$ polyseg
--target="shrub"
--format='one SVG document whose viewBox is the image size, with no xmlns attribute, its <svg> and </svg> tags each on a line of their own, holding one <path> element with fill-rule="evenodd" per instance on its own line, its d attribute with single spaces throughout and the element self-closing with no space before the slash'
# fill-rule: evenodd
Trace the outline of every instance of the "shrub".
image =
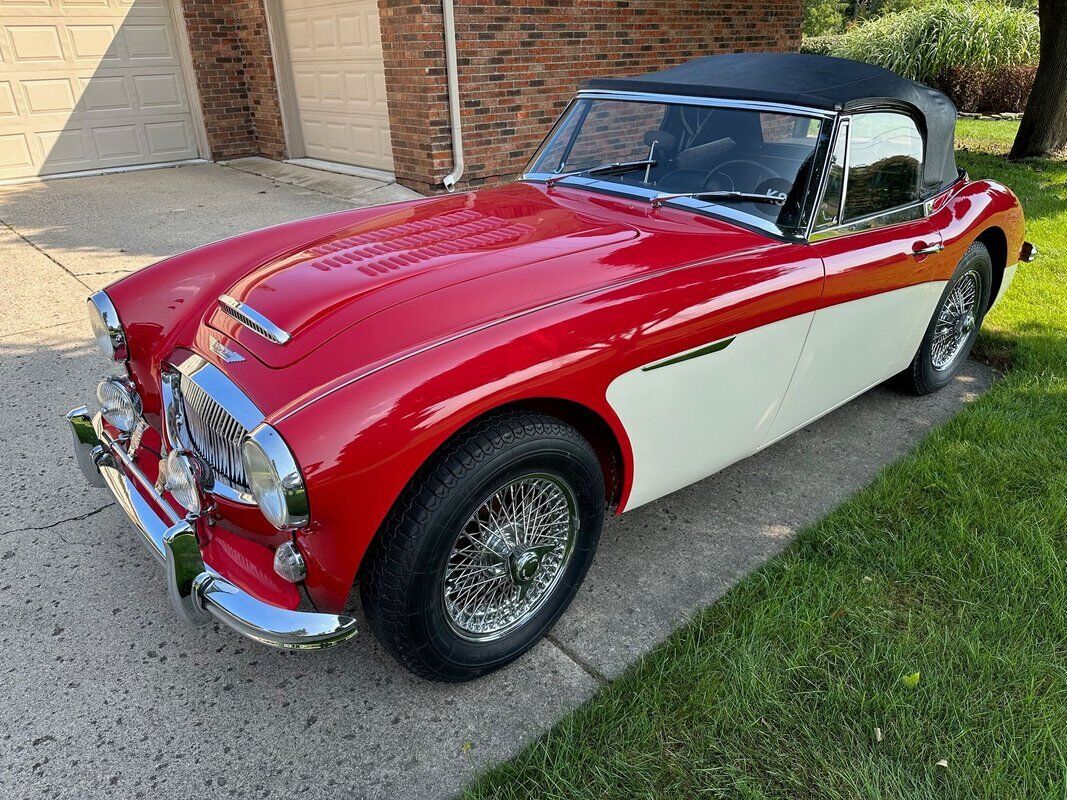
<svg viewBox="0 0 1067 800">
<path fill-rule="evenodd" d="M 950 67 L 928 82 L 951 97 L 960 111 L 986 113 L 1014 112 L 1019 113 L 1023 111 L 1036 73 L 1037 65 L 1016 65 L 993 70 L 984 70 L 966 67 Z"/>
<path fill-rule="evenodd" d="M 830 43 L 828 54 L 877 64 L 912 79 L 931 81 L 948 69 L 963 67 L 986 71 L 1036 63 L 1038 56 L 1039 34 L 1037 17 L 1031 11 L 985 0 L 971 3 L 939 2 L 886 15 L 853 27 Z"/>
<path fill-rule="evenodd" d="M 819 36 L 806 36 L 802 39 L 801 52 L 822 55 L 834 55 L 842 36 L 841 34 L 828 34 Z"/>
<path fill-rule="evenodd" d="M 847 4 L 846 0 L 806 0 L 803 27 L 803 32 L 805 37 L 822 35 L 841 31 L 844 27 Z"/>
</svg>

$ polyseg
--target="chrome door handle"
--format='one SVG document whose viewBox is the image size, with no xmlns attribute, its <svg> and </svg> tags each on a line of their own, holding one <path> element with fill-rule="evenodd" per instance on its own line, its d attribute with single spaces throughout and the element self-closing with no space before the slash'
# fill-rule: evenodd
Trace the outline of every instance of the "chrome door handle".
<svg viewBox="0 0 1067 800">
<path fill-rule="evenodd" d="M 926 255 L 936 254 L 944 249 L 944 245 L 941 243 L 936 243 L 923 247 L 917 247 L 913 248 L 912 253 L 913 256 Z"/>
</svg>

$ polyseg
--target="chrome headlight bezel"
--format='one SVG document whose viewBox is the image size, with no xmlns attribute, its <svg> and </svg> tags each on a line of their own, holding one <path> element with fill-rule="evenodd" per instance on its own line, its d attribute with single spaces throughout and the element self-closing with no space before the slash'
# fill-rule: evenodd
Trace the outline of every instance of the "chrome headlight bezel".
<svg viewBox="0 0 1067 800">
<path fill-rule="evenodd" d="M 90 296 L 87 301 L 87 308 L 90 324 L 94 338 L 100 350 L 108 359 L 118 362 L 125 362 L 129 356 L 126 336 L 116 309 L 106 292 L 102 290 Z"/>
<path fill-rule="evenodd" d="M 302 474 L 291 452 L 279 433 L 267 423 L 260 423 L 245 439 L 241 448 L 241 455 L 250 491 L 261 511 L 270 523 L 280 530 L 300 529 L 306 527 L 310 520 L 308 498 Z"/>
</svg>

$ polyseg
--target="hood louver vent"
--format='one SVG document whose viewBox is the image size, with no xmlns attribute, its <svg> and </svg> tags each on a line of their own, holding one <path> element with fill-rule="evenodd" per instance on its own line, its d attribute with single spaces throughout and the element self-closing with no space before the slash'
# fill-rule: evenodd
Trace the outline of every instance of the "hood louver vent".
<svg viewBox="0 0 1067 800">
<path fill-rule="evenodd" d="M 283 345 L 291 338 L 290 334 L 277 326 L 264 316 L 247 305 L 227 295 L 223 295 L 218 298 L 219 306 L 223 311 L 242 325 L 258 335 L 276 344 Z"/>
</svg>

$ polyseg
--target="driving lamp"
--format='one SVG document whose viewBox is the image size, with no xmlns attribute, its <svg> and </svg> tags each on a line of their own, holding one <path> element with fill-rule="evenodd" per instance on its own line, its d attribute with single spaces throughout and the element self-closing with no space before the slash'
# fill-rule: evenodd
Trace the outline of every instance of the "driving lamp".
<svg viewBox="0 0 1067 800">
<path fill-rule="evenodd" d="M 273 563 L 275 572 L 284 579 L 292 583 L 298 583 L 306 579 L 307 571 L 305 562 L 299 550 L 293 542 L 284 542 L 275 552 Z"/>
<path fill-rule="evenodd" d="M 278 529 L 300 528 L 307 525 L 309 518 L 307 497 L 302 476 L 291 453 L 279 434 L 271 427 L 264 423 L 257 427 L 242 444 L 241 454 L 250 491 L 267 520 Z"/>
<path fill-rule="evenodd" d="M 167 455 L 164 465 L 165 477 L 163 487 L 178 504 L 193 514 L 199 514 L 202 508 L 201 491 L 205 478 L 205 468 L 188 453 L 184 451 L 174 450 Z"/>
<path fill-rule="evenodd" d="M 104 291 L 99 291 L 88 298 L 87 308 L 92 334 L 101 352 L 108 358 L 115 361 L 126 361 L 128 354 L 125 333 L 119 320 L 117 312 L 110 299 Z"/>
<path fill-rule="evenodd" d="M 118 377 L 109 377 L 99 383 L 96 392 L 97 399 L 100 405 L 103 418 L 110 424 L 123 433 L 131 433 L 141 419 L 142 406 L 141 401 L 132 385 L 128 380 Z"/>
</svg>

